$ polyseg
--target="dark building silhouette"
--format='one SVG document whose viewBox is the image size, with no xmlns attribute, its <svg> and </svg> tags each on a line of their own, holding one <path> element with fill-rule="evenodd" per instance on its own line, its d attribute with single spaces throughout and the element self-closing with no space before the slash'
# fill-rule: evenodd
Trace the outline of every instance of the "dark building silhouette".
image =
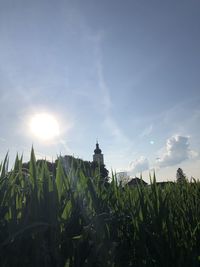
<svg viewBox="0 0 200 267">
<path fill-rule="evenodd" d="M 101 165 L 104 165 L 104 157 L 102 153 L 100 152 L 102 152 L 100 148 L 99 147 L 98 141 L 96 144 L 96 148 L 95 148 L 93 157 L 93 161 L 96 162 Z"/>
<path fill-rule="evenodd" d="M 145 181 L 139 178 L 135 177 L 136 178 L 132 178 L 127 184 L 128 186 L 132 187 L 140 185 L 146 186 L 147 184 Z"/>
</svg>

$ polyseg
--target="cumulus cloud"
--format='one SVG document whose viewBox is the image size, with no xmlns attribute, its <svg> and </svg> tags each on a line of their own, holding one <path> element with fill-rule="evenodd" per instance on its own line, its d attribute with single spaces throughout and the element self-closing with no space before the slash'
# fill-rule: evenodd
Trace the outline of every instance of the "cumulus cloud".
<svg viewBox="0 0 200 267">
<path fill-rule="evenodd" d="M 173 136 L 167 140 L 164 154 L 159 159 L 158 161 L 159 167 L 163 167 L 172 166 L 180 163 L 186 160 L 197 156 L 197 152 L 193 151 L 190 149 L 189 138 L 188 136 L 184 136 L 176 135 L 174 136 Z"/>
<path fill-rule="evenodd" d="M 142 156 L 140 158 L 136 160 L 131 162 L 130 165 L 129 174 L 132 175 L 136 175 L 138 173 L 142 173 L 144 171 L 149 169 L 149 163 L 148 159 Z"/>
</svg>

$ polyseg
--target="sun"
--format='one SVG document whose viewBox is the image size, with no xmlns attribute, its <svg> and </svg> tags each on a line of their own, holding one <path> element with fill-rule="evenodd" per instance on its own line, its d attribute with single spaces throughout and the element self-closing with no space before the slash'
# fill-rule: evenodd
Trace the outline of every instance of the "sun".
<svg viewBox="0 0 200 267">
<path fill-rule="evenodd" d="M 33 115 L 30 120 L 30 129 L 32 134 L 36 137 L 42 141 L 51 141 L 58 137 L 60 134 L 59 124 L 57 120 L 53 115 L 46 113 L 40 113 Z"/>
</svg>

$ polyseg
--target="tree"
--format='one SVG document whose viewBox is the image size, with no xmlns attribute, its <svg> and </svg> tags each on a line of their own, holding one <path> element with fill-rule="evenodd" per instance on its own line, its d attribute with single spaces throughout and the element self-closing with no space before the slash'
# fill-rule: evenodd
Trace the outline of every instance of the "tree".
<svg viewBox="0 0 200 267">
<path fill-rule="evenodd" d="M 106 168 L 104 164 L 98 164 L 98 163 L 93 161 L 92 163 L 91 161 L 91 167 L 92 171 L 96 171 L 94 170 L 99 169 L 100 173 L 100 180 L 103 182 L 108 182 L 108 176 L 109 172 Z"/>
<path fill-rule="evenodd" d="M 181 168 L 178 168 L 176 175 L 176 179 L 178 183 L 181 183 L 186 181 L 186 176 Z"/>
</svg>

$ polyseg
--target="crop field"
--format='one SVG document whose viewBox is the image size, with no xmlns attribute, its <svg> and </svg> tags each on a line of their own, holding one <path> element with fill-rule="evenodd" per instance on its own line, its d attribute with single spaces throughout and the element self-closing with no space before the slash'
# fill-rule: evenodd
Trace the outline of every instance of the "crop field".
<svg viewBox="0 0 200 267">
<path fill-rule="evenodd" d="M 5 158 L 0 167 L 0 267 L 7 267 L 52 267 L 78 267 L 83 266 L 98 267 L 126 267 L 130 266 L 139 267 L 146 266 L 150 267 L 185 266 L 200 266 L 200 185 L 198 181 L 169 184 L 164 187 L 157 186 L 154 176 L 152 182 L 149 186 L 139 185 L 133 188 L 127 186 L 123 187 L 117 184 L 114 174 L 110 183 L 103 183 L 99 177 L 98 169 L 89 177 L 84 174 L 82 167 L 72 168 L 69 173 L 65 173 L 60 160 L 58 160 L 55 173 L 50 172 L 45 161 L 37 165 L 33 149 L 28 170 L 23 168 L 22 159 L 17 156 L 13 170 L 7 172 L 8 157 Z"/>
</svg>

